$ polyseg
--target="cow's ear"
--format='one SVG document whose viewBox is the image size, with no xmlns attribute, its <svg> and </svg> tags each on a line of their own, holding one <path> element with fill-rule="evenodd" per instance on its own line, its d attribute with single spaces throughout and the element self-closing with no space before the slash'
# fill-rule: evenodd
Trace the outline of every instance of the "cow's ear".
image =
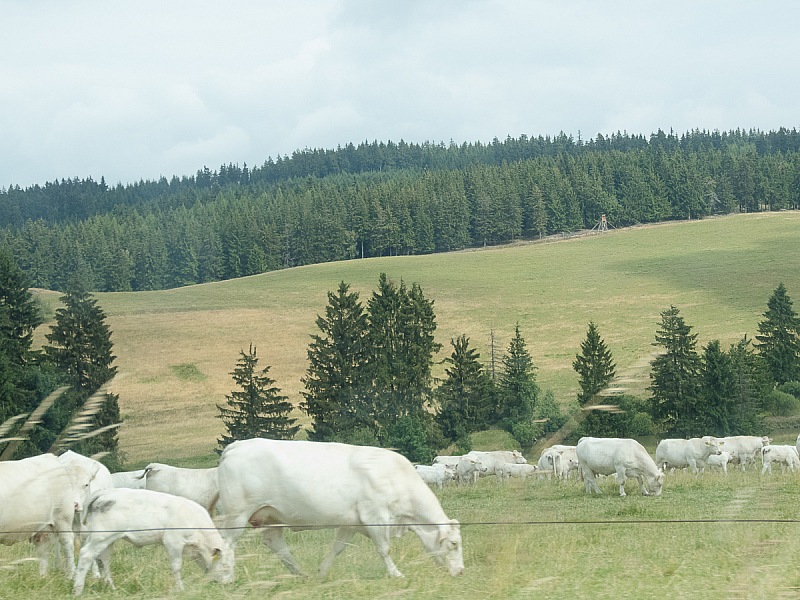
<svg viewBox="0 0 800 600">
<path fill-rule="evenodd" d="M 215 561 L 219 560 L 221 558 L 222 552 L 220 548 L 214 548 L 213 552 L 212 553 L 212 560 Z"/>
</svg>

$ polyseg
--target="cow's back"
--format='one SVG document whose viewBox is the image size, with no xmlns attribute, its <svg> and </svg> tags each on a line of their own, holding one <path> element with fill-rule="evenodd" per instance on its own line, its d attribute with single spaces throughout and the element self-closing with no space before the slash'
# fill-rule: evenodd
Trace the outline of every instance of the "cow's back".
<svg viewBox="0 0 800 600">
<path fill-rule="evenodd" d="M 589 468 L 593 473 L 609 475 L 615 472 L 620 466 L 625 467 L 637 466 L 642 461 L 653 462 L 644 448 L 636 440 L 625 438 L 599 438 L 585 437 L 580 439 L 576 447 L 576 452 L 581 468 Z M 652 467 L 655 471 L 655 463 Z"/>
</svg>

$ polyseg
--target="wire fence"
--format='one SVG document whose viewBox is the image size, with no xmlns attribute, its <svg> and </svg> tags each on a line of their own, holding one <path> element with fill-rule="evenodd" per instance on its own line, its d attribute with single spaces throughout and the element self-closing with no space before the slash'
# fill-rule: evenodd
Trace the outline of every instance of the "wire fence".
<svg viewBox="0 0 800 600">
<path fill-rule="evenodd" d="M 717 519 L 608 519 L 545 521 L 538 520 L 516 521 L 478 521 L 458 522 L 461 528 L 476 526 L 480 527 L 509 526 L 521 527 L 572 525 L 675 525 L 698 524 L 800 524 L 800 519 L 778 518 L 721 518 Z M 260 525 L 256 527 L 247 526 L 227 527 L 165 527 L 122 529 L 85 529 L 78 531 L 69 530 L 65 533 L 79 533 L 83 535 L 94 533 L 141 533 L 163 531 L 226 531 L 272 529 L 306 530 L 347 529 L 360 529 L 376 527 L 402 528 L 423 527 L 435 527 L 453 525 L 449 521 L 440 523 L 411 523 L 325 524 L 303 525 L 276 524 Z M 45 533 L 60 534 L 66 531 L 49 529 L 30 530 L 0 531 L 0 536 L 28 534 L 33 535 Z"/>
</svg>

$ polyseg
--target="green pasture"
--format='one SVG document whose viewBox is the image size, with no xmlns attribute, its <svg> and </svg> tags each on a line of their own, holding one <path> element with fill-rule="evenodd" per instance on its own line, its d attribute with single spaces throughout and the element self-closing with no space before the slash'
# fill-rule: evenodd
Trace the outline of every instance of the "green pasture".
<svg viewBox="0 0 800 600">
<path fill-rule="evenodd" d="M 114 548 L 111 568 L 118 591 L 112 592 L 101 583 L 87 578 L 86 598 L 155 598 L 172 597 L 205 599 L 256 598 L 330 598 L 367 599 L 384 598 L 479 599 L 536 598 L 706 598 L 711 599 L 796 597 L 800 586 L 796 559 L 800 546 L 800 474 L 759 475 L 758 470 L 707 473 L 697 477 L 683 471 L 667 476 L 662 497 L 642 497 L 633 481 L 627 484 L 628 497 L 620 498 L 611 477 L 601 481 L 603 496 L 586 496 L 582 483 L 531 479 L 499 483 L 492 478 L 481 479 L 475 487 L 448 487 L 437 493 L 448 515 L 463 522 L 465 575 L 454 579 L 434 563 L 412 532 L 393 542 L 392 556 L 405 578 L 391 579 L 367 538 L 359 537 L 337 559 L 326 580 L 313 575 L 332 540 L 332 530 L 287 533 L 289 546 L 309 576 L 293 577 L 262 543 L 256 530 L 245 533 L 238 547 L 235 583 L 224 586 L 207 581 L 195 563 L 184 563 L 185 593 L 176 595 L 163 547 L 135 548 L 121 541 Z M 0 547 L 1 598 L 71 598 L 71 585 L 59 570 L 40 579 L 32 545 L 18 544 L 10 548 Z"/>
<path fill-rule="evenodd" d="M 382 271 L 395 281 L 417 282 L 434 305 L 438 323 L 437 340 L 444 345 L 436 360 L 450 356 L 450 339 L 465 333 L 487 364 L 491 358 L 492 333 L 498 364 L 518 324 L 535 364 L 540 387 L 551 390 L 566 410 L 574 408 L 578 381 L 571 364 L 585 336 L 588 321 L 595 321 L 617 364 L 618 386 L 644 396 L 660 313 L 674 303 L 698 337 L 699 347 L 716 338 L 726 347 L 746 335 L 753 337 L 772 291 L 783 281 L 796 306 L 800 298 L 800 211 L 751 214 L 612 230 L 606 233 L 435 255 L 364 259 L 295 268 L 236 280 L 154 292 L 96 294 L 111 329 L 118 374 L 110 388 L 119 395 L 124 424 L 120 432 L 121 447 L 132 467 L 152 461 L 167 462 L 212 454 L 222 427 L 216 407 L 235 386 L 230 376 L 241 350 L 255 344 L 262 365 L 294 403 L 300 403 L 310 335 L 317 332 L 315 319 L 327 306 L 327 293 L 346 280 L 366 304 Z M 52 311 L 58 303 L 58 293 L 41 291 L 40 296 Z M 443 376 L 443 365 L 436 364 L 434 375 Z M 46 324 L 36 333 L 42 342 Z"/>
</svg>

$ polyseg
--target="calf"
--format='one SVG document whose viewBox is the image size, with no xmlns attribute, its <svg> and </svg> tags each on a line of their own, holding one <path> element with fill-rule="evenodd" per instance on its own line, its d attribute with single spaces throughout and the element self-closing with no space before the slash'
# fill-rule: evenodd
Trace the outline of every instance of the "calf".
<svg viewBox="0 0 800 600">
<path fill-rule="evenodd" d="M 731 456 L 729 452 L 725 451 L 721 451 L 720 454 L 714 455 L 710 455 L 706 461 L 706 465 L 709 467 L 714 467 L 721 468 L 723 472 L 727 475 L 727 464 L 731 461 Z"/>
<path fill-rule="evenodd" d="M 795 446 L 787 445 L 766 445 L 761 449 L 763 465 L 762 470 L 762 475 L 767 471 L 772 472 L 772 463 L 778 463 L 782 465 L 782 471 L 785 465 L 792 473 L 796 469 L 800 470 L 800 457 Z"/>
<path fill-rule="evenodd" d="M 154 491 L 123 488 L 116 488 L 98 491 L 88 501 L 83 519 L 84 530 L 86 538 L 80 551 L 73 589 L 75 596 L 83 592 L 85 580 L 90 565 L 99 560 L 103 566 L 105 582 L 115 590 L 110 571 L 111 546 L 122 538 L 138 547 L 160 543 L 166 547 L 178 591 L 183 589 L 181 574 L 183 553 L 187 547 L 193 552 L 198 562 L 214 580 L 224 583 L 233 581 L 233 553 L 228 543 L 224 541 L 207 511 L 197 503 L 181 497 Z"/>
<path fill-rule="evenodd" d="M 436 485 L 439 489 L 443 488 L 445 482 L 454 479 L 455 475 L 455 471 L 441 464 L 431 466 L 423 465 L 415 465 L 416 470 L 425 483 L 431 486 Z"/>
</svg>

